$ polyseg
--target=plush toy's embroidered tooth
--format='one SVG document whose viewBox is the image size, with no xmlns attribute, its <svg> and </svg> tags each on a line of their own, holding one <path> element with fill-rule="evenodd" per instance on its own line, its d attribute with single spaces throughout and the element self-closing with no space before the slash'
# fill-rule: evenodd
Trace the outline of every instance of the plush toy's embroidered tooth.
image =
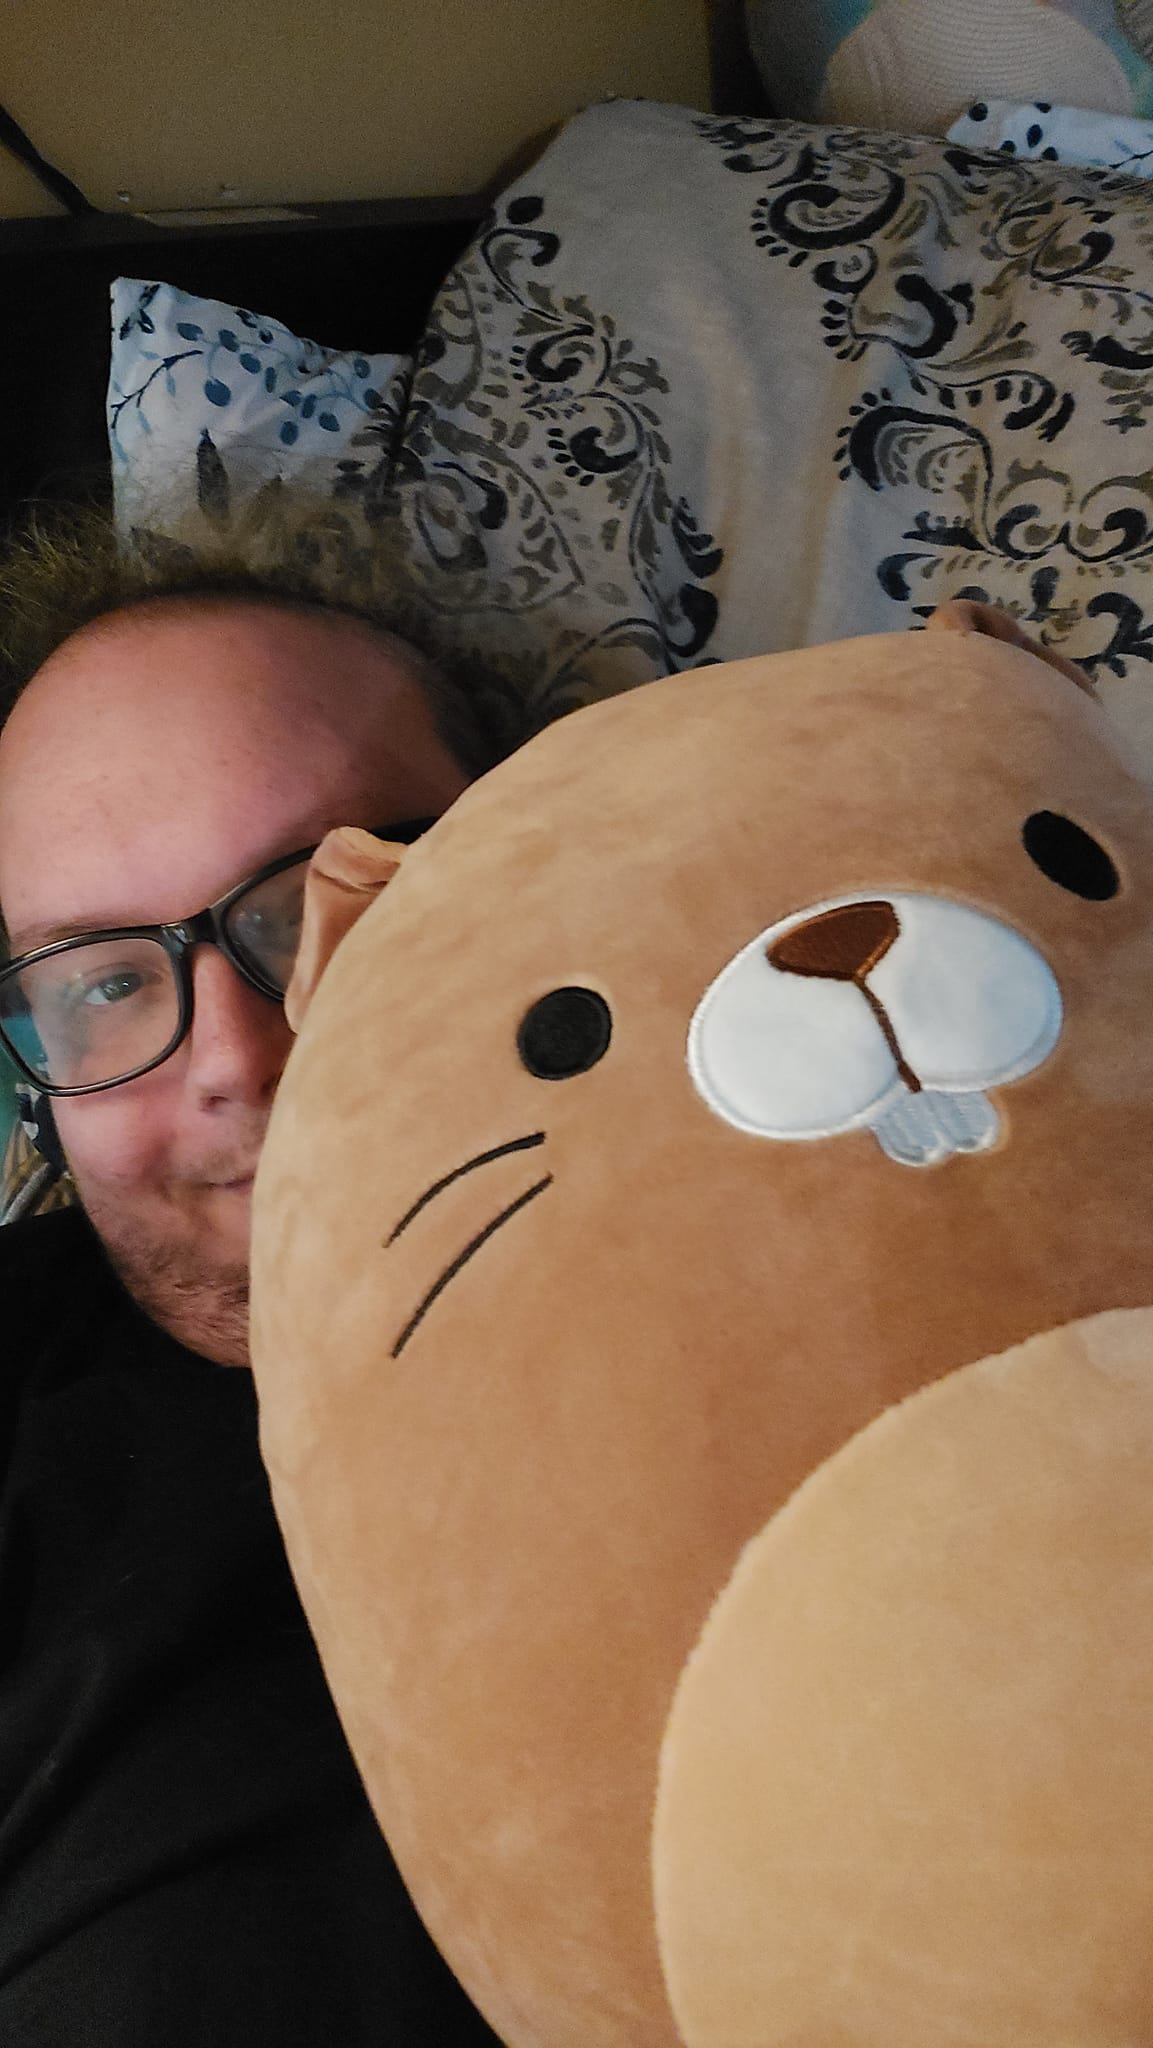
<svg viewBox="0 0 1153 2048">
<path fill-rule="evenodd" d="M 987 1150 L 997 1141 L 1001 1127 L 997 1109 L 982 1092 L 952 1095 L 937 1091 L 923 1091 L 904 1097 L 887 1110 L 872 1127 L 878 1143 L 889 1158 L 903 1165 L 926 1166 L 937 1164 L 955 1154 Z"/>
</svg>

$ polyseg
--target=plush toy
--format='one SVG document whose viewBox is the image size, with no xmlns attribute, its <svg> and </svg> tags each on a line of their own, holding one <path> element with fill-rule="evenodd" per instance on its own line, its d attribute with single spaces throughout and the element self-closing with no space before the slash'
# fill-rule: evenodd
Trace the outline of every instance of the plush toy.
<svg viewBox="0 0 1153 2048">
<path fill-rule="evenodd" d="M 970 103 L 982 100 L 1037 101 L 1125 116 L 1153 114 L 1153 7 L 1148 0 L 813 0 L 801 9 L 791 0 L 746 0 L 750 41 L 770 103 L 776 113 L 868 128 L 943 134 Z"/>
<path fill-rule="evenodd" d="M 368 1792 L 430 1931 L 500 2035 L 518 2048 L 1143 2048 L 1153 2039 L 1153 1029 L 1153 804 L 1076 673 L 979 608 L 949 605 L 924 632 L 861 639 L 664 680 L 564 719 L 480 783 L 411 851 L 341 831 L 317 855 L 290 1009 L 301 1030 L 277 1099 L 257 1186 L 252 1333 L 265 1454 L 293 1568 Z"/>
</svg>

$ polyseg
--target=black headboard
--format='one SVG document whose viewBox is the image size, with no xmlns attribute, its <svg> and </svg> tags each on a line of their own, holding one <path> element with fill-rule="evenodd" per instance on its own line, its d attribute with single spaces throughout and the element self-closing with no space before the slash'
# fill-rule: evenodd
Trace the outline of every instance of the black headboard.
<svg viewBox="0 0 1153 2048">
<path fill-rule="evenodd" d="M 714 111 L 723 115 L 768 115 L 771 111 L 770 102 L 753 60 L 747 32 L 745 0 L 708 0 L 711 103 Z"/>
<path fill-rule="evenodd" d="M 9 522 L 29 499 L 105 498 L 111 488 L 103 408 L 109 363 L 109 286 L 118 274 L 156 279 L 282 320 L 295 331 L 326 344 L 374 351 L 405 350 L 418 338 L 431 300 L 486 209 L 483 197 L 327 205 L 296 209 L 298 221 L 177 228 L 93 212 L 77 218 L 0 222 L 0 521 Z"/>
</svg>

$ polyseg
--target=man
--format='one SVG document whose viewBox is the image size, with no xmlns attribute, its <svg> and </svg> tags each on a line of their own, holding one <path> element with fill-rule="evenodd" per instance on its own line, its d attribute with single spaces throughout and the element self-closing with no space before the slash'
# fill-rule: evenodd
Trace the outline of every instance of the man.
<svg viewBox="0 0 1153 2048">
<path fill-rule="evenodd" d="M 258 1454 L 255 1398 L 246 1365 L 247 1250 L 252 1173 L 291 1038 L 279 1003 L 303 863 L 284 863 L 340 822 L 411 830 L 452 803 L 484 759 L 485 737 L 420 655 L 367 620 L 242 580 L 179 578 L 174 590 L 144 585 L 85 618 L 15 692 L 0 734 L 0 899 L 10 964 L 0 970 L 0 1027 L 49 1097 L 81 1206 L 0 1231 L 0 1646 L 0 2037 L 15 2048 L 390 2048 L 448 2048 L 493 2040 L 419 1927 L 358 1784 L 287 1571 Z"/>
</svg>

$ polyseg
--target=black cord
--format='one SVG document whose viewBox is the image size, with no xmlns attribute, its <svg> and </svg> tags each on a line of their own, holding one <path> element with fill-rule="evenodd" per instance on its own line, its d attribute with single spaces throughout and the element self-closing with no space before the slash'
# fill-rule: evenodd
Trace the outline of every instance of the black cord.
<svg viewBox="0 0 1153 2048">
<path fill-rule="evenodd" d="M 4 107 L 0 104 L 0 146 L 6 147 L 14 157 L 29 169 L 45 189 L 73 215 L 91 214 L 98 211 L 70 179 L 42 157 L 30 139 Z"/>
</svg>

